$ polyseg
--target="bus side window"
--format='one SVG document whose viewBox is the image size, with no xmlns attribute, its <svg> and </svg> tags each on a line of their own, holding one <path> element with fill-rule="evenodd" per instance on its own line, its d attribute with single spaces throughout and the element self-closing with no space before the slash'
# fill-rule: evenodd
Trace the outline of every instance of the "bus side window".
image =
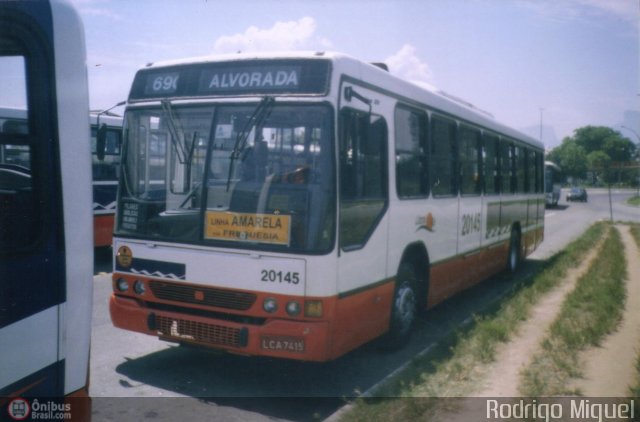
<svg viewBox="0 0 640 422">
<path fill-rule="evenodd" d="M 404 198 L 426 197 L 429 193 L 427 153 L 426 142 L 426 114 L 403 107 L 397 107 L 395 114 L 395 140 L 396 162 L 396 184 L 398 196 Z"/>
<path fill-rule="evenodd" d="M 448 197 L 457 195 L 457 174 L 454 170 L 456 165 L 456 122 L 438 116 L 432 117 L 431 132 L 431 153 L 429 159 L 430 180 L 434 197 Z"/>
<path fill-rule="evenodd" d="M 515 193 L 526 193 L 526 183 L 525 185 L 526 177 L 525 154 L 524 148 L 521 146 L 514 146 L 515 156 L 515 161 L 514 163 L 516 170 L 515 172 L 516 176 L 515 186 L 516 184 Z"/>
<path fill-rule="evenodd" d="M 484 183 L 485 194 L 491 195 L 499 193 L 500 189 L 499 168 L 498 143 L 498 138 L 493 135 L 484 134 L 483 151 Z"/>
<path fill-rule="evenodd" d="M 27 112 L 25 110 L 25 121 L 5 120 L 0 133 L 0 252 L 7 252 L 26 247 L 36 240 L 39 217 L 38 210 L 38 202 L 34 196 L 32 168 L 32 141 L 28 128 Z M 0 68 L 4 70 L 0 75 L 0 92 L 6 93 L 13 100 L 26 106 L 27 102 L 27 86 L 26 57 L 17 55 L 3 56 L 0 50 Z M 5 116 L 0 116 L 4 120 Z"/>
<path fill-rule="evenodd" d="M 512 145 L 506 140 L 502 138 L 499 142 L 500 182 L 501 187 L 500 192 L 503 194 L 509 194 L 514 193 L 513 176 L 512 172 L 513 168 L 512 163 L 513 159 L 512 154 Z"/>
<path fill-rule="evenodd" d="M 480 194 L 481 185 L 480 162 L 480 147 L 479 143 L 480 137 L 480 131 L 466 127 L 461 127 L 460 132 L 459 152 L 460 168 L 460 191 L 462 195 L 476 195 Z"/>
<path fill-rule="evenodd" d="M 341 113 L 340 148 L 340 246 L 344 248 L 353 248 L 363 246 L 378 221 L 379 217 L 386 207 L 388 174 L 387 173 L 387 126 L 385 121 L 382 117 L 349 109 L 345 109 Z"/>
<path fill-rule="evenodd" d="M 535 164 L 536 184 L 535 193 L 544 193 L 544 159 L 543 154 L 539 152 L 535 152 Z"/>
</svg>

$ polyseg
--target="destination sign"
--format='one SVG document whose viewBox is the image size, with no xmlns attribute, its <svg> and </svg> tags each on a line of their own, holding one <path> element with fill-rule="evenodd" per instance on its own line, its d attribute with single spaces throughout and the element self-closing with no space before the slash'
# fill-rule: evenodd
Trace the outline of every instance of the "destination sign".
<svg viewBox="0 0 640 422">
<path fill-rule="evenodd" d="M 262 59 L 225 62 L 187 64 L 155 69 L 153 68 L 140 70 L 136 75 L 129 98 L 130 101 L 167 97 L 195 97 L 229 95 L 278 94 L 322 94 L 327 92 L 329 83 L 330 61 L 317 59 L 312 60 L 294 59 L 266 60 Z"/>
<path fill-rule="evenodd" d="M 286 66 L 271 66 L 248 69 L 244 68 L 232 68 L 216 70 L 205 70 L 201 73 L 201 77 L 199 91 L 204 92 L 210 91 L 211 93 L 220 92 L 278 90 L 283 90 L 298 91 L 300 87 L 300 78 L 301 71 L 300 66 Z"/>
<path fill-rule="evenodd" d="M 290 239 L 290 215 L 256 214 L 213 211 L 207 211 L 205 225 L 205 239 L 263 243 L 289 245 Z"/>
</svg>

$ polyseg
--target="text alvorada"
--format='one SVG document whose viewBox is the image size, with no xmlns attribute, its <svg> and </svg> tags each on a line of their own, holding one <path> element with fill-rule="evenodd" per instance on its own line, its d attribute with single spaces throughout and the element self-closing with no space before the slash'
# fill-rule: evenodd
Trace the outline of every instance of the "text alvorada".
<svg viewBox="0 0 640 422">
<path fill-rule="evenodd" d="M 209 84 L 209 89 L 234 88 L 249 88 L 256 87 L 260 88 L 277 87 L 298 86 L 298 75 L 295 70 L 289 71 L 280 70 L 278 71 L 254 72 L 237 72 L 215 73 L 212 78 Z"/>
</svg>

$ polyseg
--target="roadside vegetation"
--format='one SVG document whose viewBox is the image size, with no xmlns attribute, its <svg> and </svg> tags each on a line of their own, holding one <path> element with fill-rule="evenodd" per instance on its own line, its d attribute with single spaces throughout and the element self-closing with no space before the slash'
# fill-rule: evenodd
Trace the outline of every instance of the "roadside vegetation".
<svg viewBox="0 0 640 422">
<path fill-rule="evenodd" d="M 629 205 L 636 206 L 640 206 L 640 196 L 632 196 L 627 202 Z"/>
<path fill-rule="evenodd" d="M 597 257 L 592 263 L 588 271 L 578 281 L 576 287 L 565 299 L 561 310 L 542 343 L 541 350 L 535 355 L 529 367 L 523 371 L 521 381 L 521 393 L 527 396 L 581 395 L 580 389 L 575 387 L 574 380 L 582 376 L 582 365 L 579 352 L 593 346 L 597 346 L 607 334 L 613 331 L 621 320 L 626 296 L 625 280 L 626 274 L 626 264 L 623 245 L 618 231 L 610 229 L 606 240 Z"/>
<path fill-rule="evenodd" d="M 630 395 L 636 397 L 640 397 L 640 344 L 637 345 L 638 355 L 636 361 L 636 382 L 634 386 L 630 387 Z M 634 225 L 631 229 L 631 233 L 635 241 L 640 249 L 640 225 Z M 640 410 L 640 401 L 636 404 L 638 412 Z M 640 197 L 635 197 L 639 199 Z M 640 414 L 639 412 L 635 414 Z M 637 258 L 640 259 L 640 257 Z"/>
<path fill-rule="evenodd" d="M 528 274 L 518 273 L 513 279 L 517 284 L 510 294 L 500 300 L 492 309 L 481 315 L 476 315 L 473 322 L 439 344 L 427 354 L 413 361 L 408 368 L 374 392 L 371 398 L 361 398 L 355 401 L 353 408 L 342 416 L 342 421 L 406 420 L 410 420 L 427 417 L 433 410 L 434 401 L 428 400 L 406 400 L 410 397 L 462 397 L 471 396 L 480 384 L 488 366 L 495 358 L 496 348 L 514 335 L 519 324 L 526 320 L 538 300 L 562 281 L 569 270 L 579 265 L 591 249 L 606 235 L 610 238 L 611 227 L 605 223 L 596 223 L 563 251 L 536 266 Z"/>
<path fill-rule="evenodd" d="M 637 186 L 637 169 L 620 169 L 619 164 L 633 161 L 635 156 L 637 147 L 630 139 L 624 136 L 619 132 L 607 127 L 599 126 L 585 126 L 575 130 L 573 136 L 564 138 L 561 144 L 554 148 L 547 154 L 546 159 L 556 163 L 562 170 L 564 178 L 572 180 L 573 182 L 582 181 L 592 186 L 606 186 L 614 184 L 633 187 Z"/>
</svg>

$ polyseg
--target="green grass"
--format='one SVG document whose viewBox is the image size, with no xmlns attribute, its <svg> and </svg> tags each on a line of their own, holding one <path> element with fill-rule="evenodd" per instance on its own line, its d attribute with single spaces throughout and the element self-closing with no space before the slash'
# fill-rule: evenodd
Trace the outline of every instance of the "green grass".
<svg viewBox="0 0 640 422">
<path fill-rule="evenodd" d="M 586 255 L 610 228 L 606 223 L 597 223 L 591 227 L 580 237 L 550 259 L 539 264 L 527 275 L 518 274 L 511 276 L 516 284 L 514 290 L 482 315 L 476 315 L 472 324 L 460 330 L 441 342 L 427 355 L 413 361 L 408 368 L 375 392 L 373 398 L 356 400 L 352 409 L 341 417 L 342 421 L 378 421 L 425 418 L 432 410 L 433 402 L 426 400 L 402 400 L 406 397 L 462 397 L 471 395 L 477 389 L 489 362 L 494 361 L 496 346 L 510 339 L 521 322 L 527 319 L 532 308 L 539 299 L 562 281 L 569 269 L 579 265 Z"/>
<path fill-rule="evenodd" d="M 630 387 L 630 395 L 636 397 L 640 397 L 640 352 L 639 354 L 636 361 L 636 369 L 637 373 L 636 376 L 636 384 Z M 640 249 L 640 225 L 635 225 L 631 227 L 631 233 L 634 238 L 637 245 Z M 640 415 L 640 401 L 636 403 L 637 409 L 636 415 Z M 638 350 L 640 351 L 640 345 L 638 345 Z M 640 197 L 636 197 L 636 198 L 640 199 Z"/>
<path fill-rule="evenodd" d="M 640 196 L 635 196 L 631 198 L 626 202 L 630 205 L 636 206 L 640 206 Z"/>
<path fill-rule="evenodd" d="M 572 380 L 581 376 L 582 367 L 579 352 L 593 346 L 597 346 L 606 335 L 614 330 L 622 317 L 626 295 L 625 283 L 626 267 L 623 245 L 618 230 L 611 230 L 600 252 L 591 265 L 589 271 L 578 280 L 575 290 L 568 294 L 556 319 L 550 327 L 550 332 L 542 343 L 542 350 L 535 355 L 530 365 L 522 374 L 521 392 L 527 396 L 553 396 L 581 393 L 572 386 Z"/>
</svg>

